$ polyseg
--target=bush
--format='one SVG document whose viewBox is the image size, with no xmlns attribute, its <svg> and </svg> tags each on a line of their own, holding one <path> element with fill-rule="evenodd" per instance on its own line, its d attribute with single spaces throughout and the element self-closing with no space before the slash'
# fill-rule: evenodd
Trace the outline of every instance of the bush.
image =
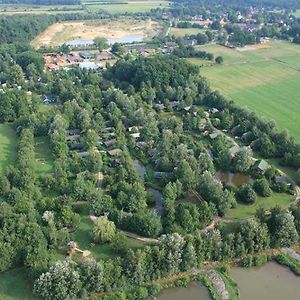
<svg viewBox="0 0 300 300">
<path fill-rule="evenodd" d="M 270 188 L 269 183 L 266 178 L 261 178 L 256 180 L 253 186 L 257 194 L 263 197 L 267 197 L 271 196 L 272 192 Z"/>
<path fill-rule="evenodd" d="M 238 200 L 246 204 L 251 204 L 255 203 L 257 197 L 255 192 L 250 184 L 246 184 L 241 186 L 240 186 L 238 190 L 236 195 Z"/>
</svg>

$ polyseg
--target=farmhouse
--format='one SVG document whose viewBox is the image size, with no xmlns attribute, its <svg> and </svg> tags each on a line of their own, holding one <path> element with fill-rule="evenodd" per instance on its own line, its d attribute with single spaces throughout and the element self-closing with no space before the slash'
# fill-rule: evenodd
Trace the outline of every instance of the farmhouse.
<svg viewBox="0 0 300 300">
<path fill-rule="evenodd" d="M 108 155 L 111 157 L 118 156 L 122 153 L 122 150 L 120 149 L 115 149 L 108 151 Z"/>
<path fill-rule="evenodd" d="M 96 55 L 95 52 L 89 51 L 81 51 L 80 53 L 79 51 L 79 56 L 84 59 L 91 59 L 95 58 Z"/>
</svg>

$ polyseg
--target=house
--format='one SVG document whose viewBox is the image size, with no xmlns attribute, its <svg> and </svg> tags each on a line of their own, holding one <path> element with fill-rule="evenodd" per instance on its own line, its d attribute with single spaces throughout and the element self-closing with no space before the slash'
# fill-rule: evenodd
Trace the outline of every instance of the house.
<svg viewBox="0 0 300 300">
<path fill-rule="evenodd" d="M 209 133 L 209 138 L 213 140 L 217 138 L 221 133 L 219 132 L 214 132 L 210 134 Z"/>
<path fill-rule="evenodd" d="M 140 133 L 139 132 L 137 133 L 133 133 L 129 135 L 135 139 L 139 139 L 140 137 Z"/>
<path fill-rule="evenodd" d="M 287 184 L 289 187 L 291 184 L 291 182 L 288 176 L 282 175 L 280 176 L 275 176 L 275 180 L 274 180 L 276 185 Z"/>
<path fill-rule="evenodd" d="M 167 48 L 173 48 L 177 46 L 177 43 L 175 42 L 166 42 L 164 47 Z"/>
<path fill-rule="evenodd" d="M 197 44 L 197 40 L 195 39 L 184 39 L 182 42 L 183 45 L 186 46 L 193 46 Z"/>
<path fill-rule="evenodd" d="M 166 108 L 166 106 L 165 105 L 161 103 L 158 103 L 154 105 L 156 109 L 161 110 L 165 110 Z"/>
<path fill-rule="evenodd" d="M 116 148 L 118 149 L 114 149 L 107 152 L 110 157 L 118 156 L 121 155 L 122 151 L 123 150 Z"/>
<path fill-rule="evenodd" d="M 80 135 L 78 134 L 74 135 L 71 135 L 67 136 L 66 140 L 68 141 L 66 142 L 71 142 L 77 140 L 81 139 L 80 138 Z"/>
<path fill-rule="evenodd" d="M 80 129 L 70 129 L 66 131 L 68 135 L 79 135 L 81 133 Z"/>
<path fill-rule="evenodd" d="M 79 66 L 82 69 L 93 70 L 97 70 L 101 67 L 94 62 L 81 62 L 80 61 Z"/>
<path fill-rule="evenodd" d="M 114 58 L 114 57 L 110 52 L 106 51 L 102 51 L 97 57 L 100 61 L 110 60 Z"/>
<path fill-rule="evenodd" d="M 84 59 L 94 59 L 96 55 L 95 56 L 95 52 L 89 51 L 81 51 L 80 53 L 79 51 L 79 56 Z"/>
<path fill-rule="evenodd" d="M 179 101 L 175 101 L 171 102 L 171 105 L 173 109 L 174 109 L 179 107 L 180 103 Z"/>
<path fill-rule="evenodd" d="M 112 139 L 107 141 L 106 141 L 102 144 L 106 145 L 104 146 L 108 148 L 112 146 L 116 143 L 116 139 Z"/>
<path fill-rule="evenodd" d="M 146 150 L 147 148 L 147 144 L 146 143 L 141 141 L 142 142 L 138 142 L 136 143 L 136 147 L 142 150 Z"/>
<path fill-rule="evenodd" d="M 191 110 L 192 106 L 186 106 L 185 108 L 184 106 L 184 111 L 187 112 L 189 112 Z"/>
<path fill-rule="evenodd" d="M 264 174 L 267 170 L 271 168 L 269 164 L 264 160 L 257 160 L 254 165 L 254 169 L 256 172 L 256 173 L 260 174 Z"/>
<path fill-rule="evenodd" d="M 71 143 L 73 144 L 69 144 L 71 145 L 69 146 L 71 150 L 80 150 L 84 149 L 84 144 L 80 143 Z"/>
<path fill-rule="evenodd" d="M 66 45 L 70 47 L 70 48 L 74 48 L 87 47 L 94 46 L 94 42 L 93 40 L 83 39 L 76 39 L 72 40 L 66 43 Z"/>
</svg>

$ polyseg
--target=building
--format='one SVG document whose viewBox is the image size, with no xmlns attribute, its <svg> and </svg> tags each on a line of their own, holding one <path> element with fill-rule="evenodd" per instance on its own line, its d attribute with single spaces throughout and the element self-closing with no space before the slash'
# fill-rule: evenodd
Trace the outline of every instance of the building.
<svg viewBox="0 0 300 300">
<path fill-rule="evenodd" d="M 95 52 L 89 51 L 81 51 L 80 53 L 79 51 L 79 56 L 84 59 L 94 59 L 96 55 Z"/>
<path fill-rule="evenodd" d="M 113 157 L 121 155 L 122 151 L 121 149 L 115 149 L 111 150 L 107 152 L 110 157 Z"/>
<path fill-rule="evenodd" d="M 259 174 L 264 174 L 267 170 L 271 168 L 269 164 L 264 160 L 257 160 L 254 165 L 254 170 Z"/>
<path fill-rule="evenodd" d="M 116 139 L 112 139 L 107 141 L 106 141 L 102 144 L 106 145 L 104 146 L 108 148 L 112 146 L 116 143 Z"/>
<path fill-rule="evenodd" d="M 222 133 L 218 132 L 214 132 L 210 134 L 209 135 L 210 139 L 214 140 L 215 139 Z"/>
<path fill-rule="evenodd" d="M 66 43 L 66 45 L 70 47 L 70 48 L 74 48 L 89 47 L 94 46 L 94 42 L 93 40 L 83 39 L 76 39 L 72 40 Z"/>
<path fill-rule="evenodd" d="M 183 43 L 184 46 L 193 46 L 197 44 L 197 40 L 195 39 L 184 39 L 182 43 Z"/>
<path fill-rule="evenodd" d="M 94 70 L 98 70 L 100 68 L 99 65 L 98 65 L 94 62 L 81 62 L 80 61 L 79 66 L 81 69 Z"/>
<path fill-rule="evenodd" d="M 106 51 L 102 51 L 97 57 L 100 61 L 106 60 L 110 60 L 115 58 L 114 57 L 110 52 Z"/>
</svg>

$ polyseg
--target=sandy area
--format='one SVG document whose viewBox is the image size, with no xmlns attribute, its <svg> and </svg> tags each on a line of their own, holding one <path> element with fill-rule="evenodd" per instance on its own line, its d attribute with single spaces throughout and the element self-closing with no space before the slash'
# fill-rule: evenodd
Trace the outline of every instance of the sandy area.
<svg viewBox="0 0 300 300">
<path fill-rule="evenodd" d="M 150 19 L 146 20 L 135 20 L 131 18 L 119 20 L 108 20 L 86 21 L 76 21 L 62 22 L 54 24 L 48 28 L 35 39 L 32 43 L 34 47 L 38 48 L 42 46 L 57 46 L 76 38 L 87 39 L 93 39 L 97 37 L 110 38 L 123 38 L 132 35 L 143 35 L 145 38 L 155 36 L 161 28 L 160 24 Z"/>
<path fill-rule="evenodd" d="M 240 47 L 236 48 L 236 50 L 241 52 L 248 51 L 253 51 L 261 49 L 267 49 L 271 47 L 269 45 L 265 43 L 260 43 L 262 44 L 249 45 L 242 47 Z"/>
</svg>

